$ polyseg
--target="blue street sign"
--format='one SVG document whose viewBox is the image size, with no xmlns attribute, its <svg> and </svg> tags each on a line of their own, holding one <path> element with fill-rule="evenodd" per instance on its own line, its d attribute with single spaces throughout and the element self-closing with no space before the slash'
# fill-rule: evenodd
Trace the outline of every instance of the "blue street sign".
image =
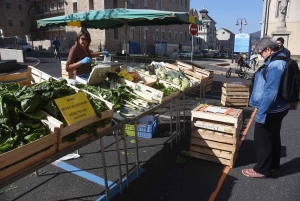
<svg viewBox="0 0 300 201">
<path fill-rule="evenodd" d="M 240 34 L 236 34 L 235 36 L 234 51 L 235 52 L 241 52 L 246 53 L 244 52 L 249 52 L 250 46 L 250 36 L 249 34 L 241 33 Z"/>
</svg>

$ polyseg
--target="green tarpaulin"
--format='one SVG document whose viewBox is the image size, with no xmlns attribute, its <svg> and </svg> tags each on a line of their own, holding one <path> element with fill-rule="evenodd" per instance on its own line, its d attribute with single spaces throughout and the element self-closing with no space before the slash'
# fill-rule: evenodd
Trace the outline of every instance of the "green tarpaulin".
<svg viewBox="0 0 300 201">
<path fill-rule="evenodd" d="M 81 12 L 57 17 L 47 18 L 41 20 L 37 20 L 38 28 L 46 26 L 76 26 L 86 28 L 94 28 L 105 29 L 118 28 L 123 27 L 126 23 L 130 26 L 172 25 L 175 24 L 189 24 L 193 23 L 199 25 L 203 23 L 195 17 L 190 15 L 186 12 L 179 12 L 165 11 L 145 9 L 131 9 L 117 8 L 115 9 L 93 10 L 86 12 Z"/>
</svg>

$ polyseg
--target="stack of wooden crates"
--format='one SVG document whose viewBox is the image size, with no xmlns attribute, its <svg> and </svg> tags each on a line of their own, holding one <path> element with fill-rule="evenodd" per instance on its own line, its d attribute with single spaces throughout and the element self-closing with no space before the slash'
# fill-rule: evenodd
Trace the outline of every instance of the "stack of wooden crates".
<svg viewBox="0 0 300 201">
<path fill-rule="evenodd" d="M 192 111 L 192 128 L 190 144 L 190 156 L 192 157 L 219 163 L 233 167 L 235 160 L 237 156 L 239 140 L 239 136 L 243 123 L 243 114 L 241 109 L 237 109 L 224 107 L 220 107 L 208 105 L 201 104 Z"/>
<path fill-rule="evenodd" d="M 249 85 L 242 82 L 233 82 L 231 83 L 223 83 L 222 89 L 221 104 L 223 106 L 229 106 L 234 107 L 232 106 L 244 107 L 248 107 L 249 101 Z"/>
</svg>

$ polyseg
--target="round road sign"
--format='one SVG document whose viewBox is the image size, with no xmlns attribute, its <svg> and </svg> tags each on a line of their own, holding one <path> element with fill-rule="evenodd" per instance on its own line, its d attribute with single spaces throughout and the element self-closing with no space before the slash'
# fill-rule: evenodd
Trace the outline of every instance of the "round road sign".
<svg viewBox="0 0 300 201">
<path fill-rule="evenodd" d="M 189 31 L 191 35 L 197 35 L 198 31 L 198 26 L 195 24 L 191 24 L 189 27 Z"/>
</svg>

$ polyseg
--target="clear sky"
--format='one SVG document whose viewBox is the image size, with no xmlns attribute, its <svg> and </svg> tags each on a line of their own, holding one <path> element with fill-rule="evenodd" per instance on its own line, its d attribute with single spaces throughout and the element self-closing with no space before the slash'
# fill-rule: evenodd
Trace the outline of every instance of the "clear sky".
<svg viewBox="0 0 300 201">
<path fill-rule="evenodd" d="M 261 29 L 260 23 L 262 19 L 263 0 L 190 0 L 190 9 L 195 8 L 198 12 L 204 7 L 209 12 L 208 14 L 213 20 L 217 22 L 216 27 L 217 30 L 222 27 L 227 29 L 231 31 L 236 34 L 238 33 L 240 26 L 235 25 L 238 18 L 245 18 L 248 25 L 245 26 L 243 20 L 242 32 L 249 34 L 258 31 Z"/>
</svg>

